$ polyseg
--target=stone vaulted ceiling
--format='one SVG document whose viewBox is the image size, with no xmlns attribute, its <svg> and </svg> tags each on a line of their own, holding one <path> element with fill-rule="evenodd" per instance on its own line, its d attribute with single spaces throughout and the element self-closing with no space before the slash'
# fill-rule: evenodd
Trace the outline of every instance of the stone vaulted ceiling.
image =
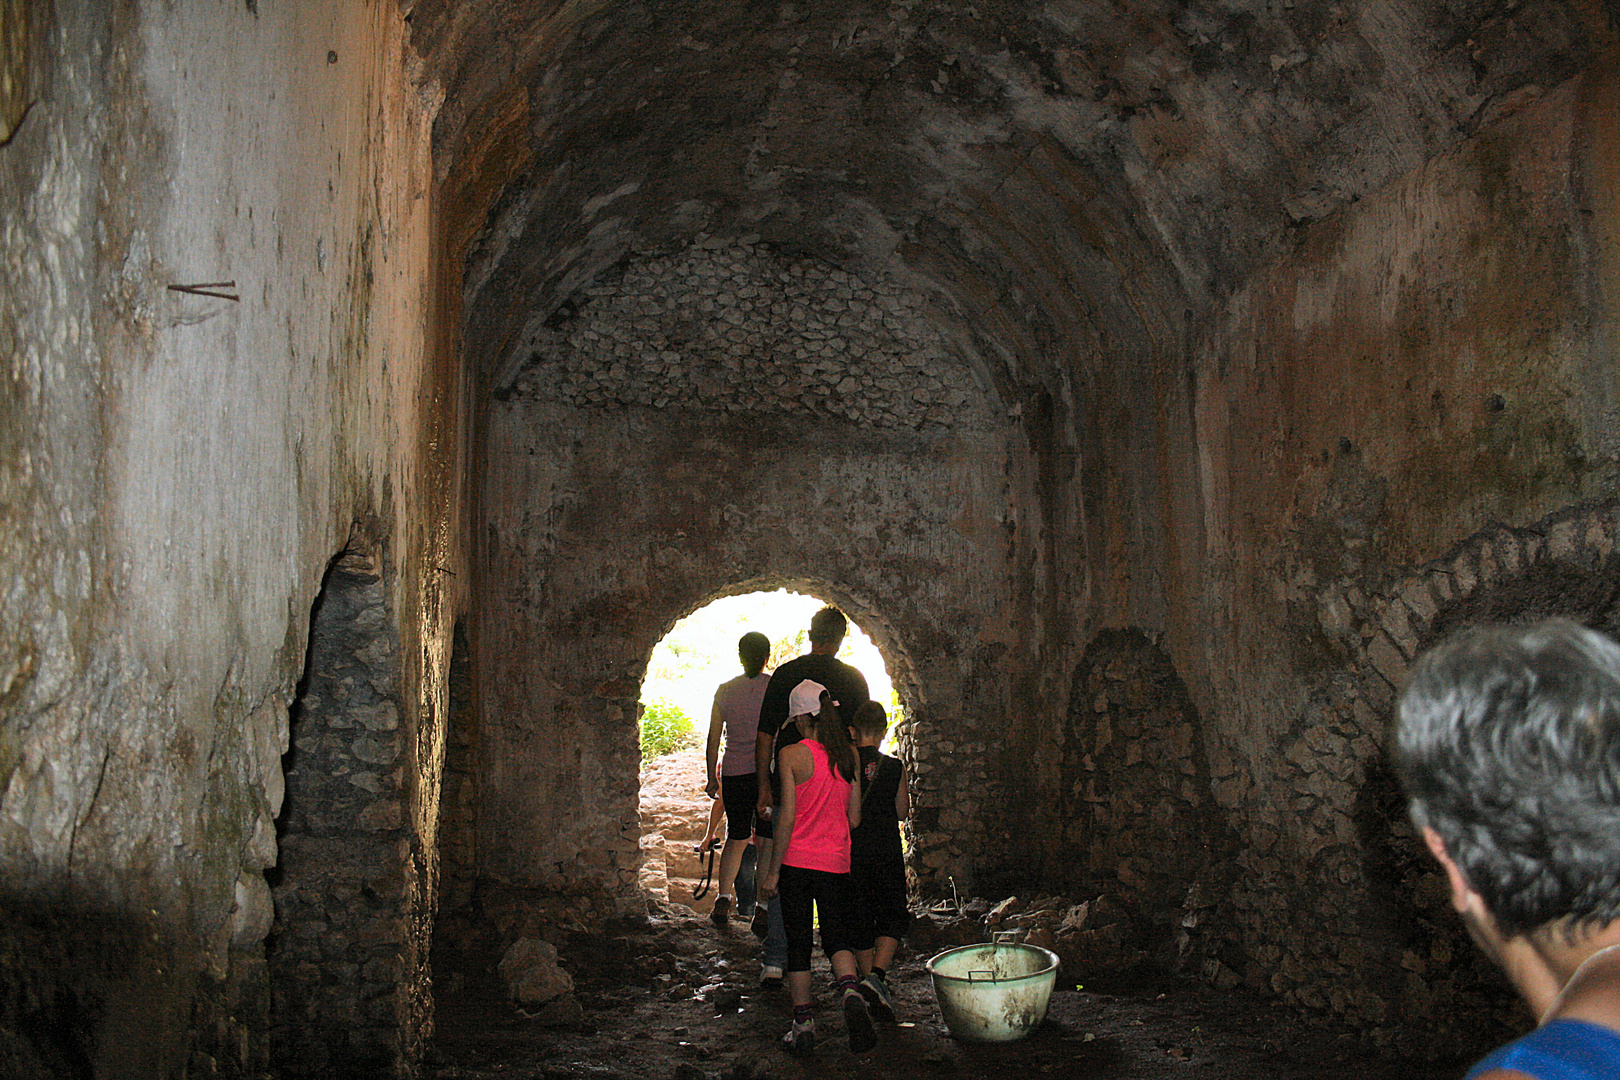
<svg viewBox="0 0 1620 1080">
<path fill-rule="evenodd" d="M 890 275 L 936 298 L 939 316 L 1011 382 L 1041 382 L 1047 362 L 1179 350 L 1197 316 L 1289 245 L 1294 227 L 1332 213 L 1574 73 L 1611 33 L 1616 4 L 1599 0 L 1476 3 L 1469 0 L 1200 0 L 972 0 L 764 2 L 424 0 L 405 5 L 429 80 L 445 97 L 436 128 L 436 161 L 466 256 L 468 350 L 495 388 L 511 380 L 521 335 L 628 253 L 679 249 L 699 236 L 748 237 L 872 276 Z"/>
</svg>

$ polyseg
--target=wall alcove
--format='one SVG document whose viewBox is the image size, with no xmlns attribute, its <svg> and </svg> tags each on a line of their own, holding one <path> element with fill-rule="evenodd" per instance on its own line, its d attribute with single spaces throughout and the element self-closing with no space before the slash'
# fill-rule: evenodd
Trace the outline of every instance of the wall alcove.
<svg viewBox="0 0 1620 1080">
<path fill-rule="evenodd" d="M 312 609 L 306 665 L 290 715 L 290 749 L 285 758 L 286 798 L 278 824 L 280 859 L 271 876 L 276 918 L 267 952 L 272 991 L 271 1033 L 274 1059 L 288 1075 L 393 1075 L 402 1063 L 413 1059 L 423 1035 L 406 1022 L 427 994 L 426 959 L 411 947 L 412 898 L 420 893 L 404 810 L 406 800 L 398 634 L 387 605 L 381 576 L 372 559 L 350 552 L 333 561 Z"/>
</svg>

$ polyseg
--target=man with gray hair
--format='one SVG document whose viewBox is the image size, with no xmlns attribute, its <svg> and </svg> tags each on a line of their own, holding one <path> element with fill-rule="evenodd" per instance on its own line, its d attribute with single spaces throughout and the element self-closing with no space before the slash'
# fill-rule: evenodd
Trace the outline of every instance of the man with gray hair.
<svg viewBox="0 0 1620 1080">
<path fill-rule="evenodd" d="M 1398 707 L 1395 765 L 1410 801 L 1411 818 L 1447 876 L 1453 903 L 1477 944 L 1501 967 L 1540 1021 L 1536 1030 L 1488 1055 L 1468 1073 L 1469 1080 L 1590 1080 L 1620 1076 L 1620 645 L 1568 620 L 1554 619 L 1527 626 L 1468 628 L 1448 638 L 1416 661 Z"/>
</svg>

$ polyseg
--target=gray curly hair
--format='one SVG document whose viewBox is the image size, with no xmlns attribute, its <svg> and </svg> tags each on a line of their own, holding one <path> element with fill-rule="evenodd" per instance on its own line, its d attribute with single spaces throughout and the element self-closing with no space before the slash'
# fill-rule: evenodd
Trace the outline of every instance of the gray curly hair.
<svg viewBox="0 0 1620 1080">
<path fill-rule="evenodd" d="M 1394 759 L 1415 824 L 1432 828 L 1506 936 L 1515 936 L 1562 921 L 1567 937 L 1620 918 L 1620 644 L 1568 620 L 1554 619 L 1523 626 L 1474 626 L 1450 636 L 1416 661 L 1398 707 Z"/>
</svg>

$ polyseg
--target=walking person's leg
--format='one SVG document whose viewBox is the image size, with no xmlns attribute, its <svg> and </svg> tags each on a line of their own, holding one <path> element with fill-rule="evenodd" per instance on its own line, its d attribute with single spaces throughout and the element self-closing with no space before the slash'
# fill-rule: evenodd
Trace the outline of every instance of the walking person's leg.
<svg viewBox="0 0 1620 1080">
<path fill-rule="evenodd" d="M 814 1051 L 816 1036 L 813 1017 L 813 999 L 811 961 L 814 939 L 814 872 L 784 865 L 780 870 L 778 893 L 771 900 L 772 908 L 780 912 L 780 921 L 784 930 L 786 951 L 786 979 L 793 1010 L 793 1024 L 782 1042 L 796 1056 L 806 1056 Z"/>
</svg>

